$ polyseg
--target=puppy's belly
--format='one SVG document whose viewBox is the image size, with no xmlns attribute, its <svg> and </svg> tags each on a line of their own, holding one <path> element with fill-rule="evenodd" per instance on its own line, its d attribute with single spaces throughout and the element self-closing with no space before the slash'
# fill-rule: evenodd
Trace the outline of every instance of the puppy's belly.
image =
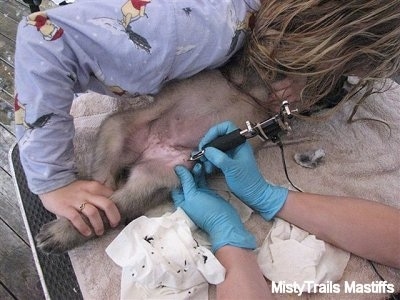
<svg viewBox="0 0 400 300">
<path fill-rule="evenodd" d="M 177 165 L 183 165 L 191 169 L 193 163 L 187 160 L 194 149 L 194 142 L 189 144 L 184 145 L 180 145 L 179 141 L 175 141 L 170 139 L 161 139 L 156 136 L 150 136 L 148 140 L 148 145 L 144 150 L 138 162 L 139 163 L 145 163 L 150 161 L 158 163 L 160 168 L 172 168 Z M 196 145 L 198 142 L 196 140 Z"/>
</svg>

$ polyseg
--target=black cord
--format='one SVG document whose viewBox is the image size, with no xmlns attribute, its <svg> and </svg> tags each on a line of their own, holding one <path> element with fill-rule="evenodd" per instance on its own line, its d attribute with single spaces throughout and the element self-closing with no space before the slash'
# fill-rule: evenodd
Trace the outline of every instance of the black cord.
<svg viewBox="0 0 400 300">
<path fill-rule="evenodd" d="M 368 260 L 369 263 L 377 275 L 380 279 L 381 281 L 385 281 L 385 280 L 382 276 L 378 271 L 376 268 L 376 267 L 372 261 L 370 260 Z"/>
<path fill-rule="evenodd" d="M 293 183 L 289 177 L 286 164 L 285 157 L 284 153 L 283 144 L 280 138 L 278 136 L 277 143 L 279 147 L 280 148 L 282 161 L 285 174 L 286 177 L 288 181 L 297 191 L 302 192 L 303 192 L 302 190 L 295 185 Z"/>
<path fill-rule="evenodd" d="M 377 275 L 381 281 L 383 281 L 388 282 L 384 278 L 378 271 L 375 265 L 371 260 L 367 260 L 371 266 L 373 270 Z M 392 294 L 385 299 L 389 300 L 400 300 L 400 294 L 398 293 L 394 293 L 396 294 Z"/>
</svg>

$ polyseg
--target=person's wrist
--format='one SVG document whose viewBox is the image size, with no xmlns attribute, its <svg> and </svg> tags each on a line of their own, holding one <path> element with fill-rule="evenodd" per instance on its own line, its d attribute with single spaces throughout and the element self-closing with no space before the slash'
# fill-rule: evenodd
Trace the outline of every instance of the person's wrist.
<svg viewBox="0 0 400 300">
<path fill-rule="evenodd" d="M 222 226 L 215 228 L 209 232 L 212 248 L 212 252 L 215 253 L 219 249 L 224 246 L 229 245 L 246 249 L 254 249 L 257 247 L 256 240 L 252 233 L 247 230 L 243 224 L 235 226 L 234 225 L 228 226 Z"/>
<path fill-rule="evenodd" d="M 288 189 L 280 186 L 270 185 L 272 184 L 267 183 L 264 190 L 263 189 L 263 194 L 261 198 L 259 198 L 258 202 L 260 205 L 254 209 L 259 212 L 262 217 L 266 220 L 269 221 L 273 219 L 277 213 L 281 210 L 283 206 L 286 201 L 288 194 Z"/>
</svg>

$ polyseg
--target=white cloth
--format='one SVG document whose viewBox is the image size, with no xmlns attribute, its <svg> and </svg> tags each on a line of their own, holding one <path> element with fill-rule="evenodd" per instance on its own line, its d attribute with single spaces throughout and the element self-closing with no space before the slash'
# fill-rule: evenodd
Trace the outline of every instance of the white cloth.
<svg viewBox="0 0 400 300">
<path fill-rule="evenodd" d="M 183 210 L 179 209 L 172 214 L 167 214 L 157 218 L 150 218 L 143 216 L 131 222 L 106 249 L 107 253 L 116 264 L 122 267 L 121 290 L 121 299 L 186 299 L 190 298 L 207 299 L 208 293 L 208 283 L 217 284 L 223 281 L 225 277 L 225 269 L 208 249 L 200 245 L 192 236 L 190 226 L 195 227 Z"/>
<path fill-rule="evenodd" d="M 341 278 L 350 257 L 349 253 L 318 239 L 313 235 L 277 217 L 258 254 L 258 263 L 265 277 L 275 282 L 282 281 L 286 283 L 302 283 L 306 281 L 311 281 L 317 284 L 329 281 L 336 282 Z"/>
</svg>

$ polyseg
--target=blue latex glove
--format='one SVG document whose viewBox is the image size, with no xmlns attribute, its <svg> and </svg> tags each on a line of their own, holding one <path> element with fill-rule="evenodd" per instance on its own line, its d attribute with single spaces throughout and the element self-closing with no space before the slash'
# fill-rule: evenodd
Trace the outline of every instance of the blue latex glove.
<svg viewBox="0 0 400 300">
<path fill-rule="evenodd" d="M 251 145 L 247 142 L 225 153 L 215 148 L 207 147 L 204 154 L 205 158 L 209 161 L 205 161 L 207 173 L 211 170 L 210 163 L 221 170 L 225 177 L 227 183 L 232 192 L 247 205 L 262 215 L 267 220 L 271 220 L 283 206 L 286 200 L 288 193 L 288 189 L 272 185 L 265 180 L 258 168 Z M 219 136 L 224 135 L 238 128 L 231 122 L 227 121 L 216 125 L 211 128 L 200 142 L 199 149 Z"/>
<path fill-rule="evenodd" d="M 223 246 L 230 245 L 243 248 L 252 249 L 256 249 L 256 242 L 254 237 L 244 226 L 236 210 L 225 200 L 207 187 L 202 166 L 197 163 L 193 169 L 194 178 L 189 170 L 182 166 L 176 166 L 175 171 L 180 179 L 182 185 L 182 189 L 174 189 L 172 192 L 172 197 L 176 207 L 181 207 L 196 225 L 208 233 L 212 246 L 212 250 L 214 253 Z"/>
</svg>

